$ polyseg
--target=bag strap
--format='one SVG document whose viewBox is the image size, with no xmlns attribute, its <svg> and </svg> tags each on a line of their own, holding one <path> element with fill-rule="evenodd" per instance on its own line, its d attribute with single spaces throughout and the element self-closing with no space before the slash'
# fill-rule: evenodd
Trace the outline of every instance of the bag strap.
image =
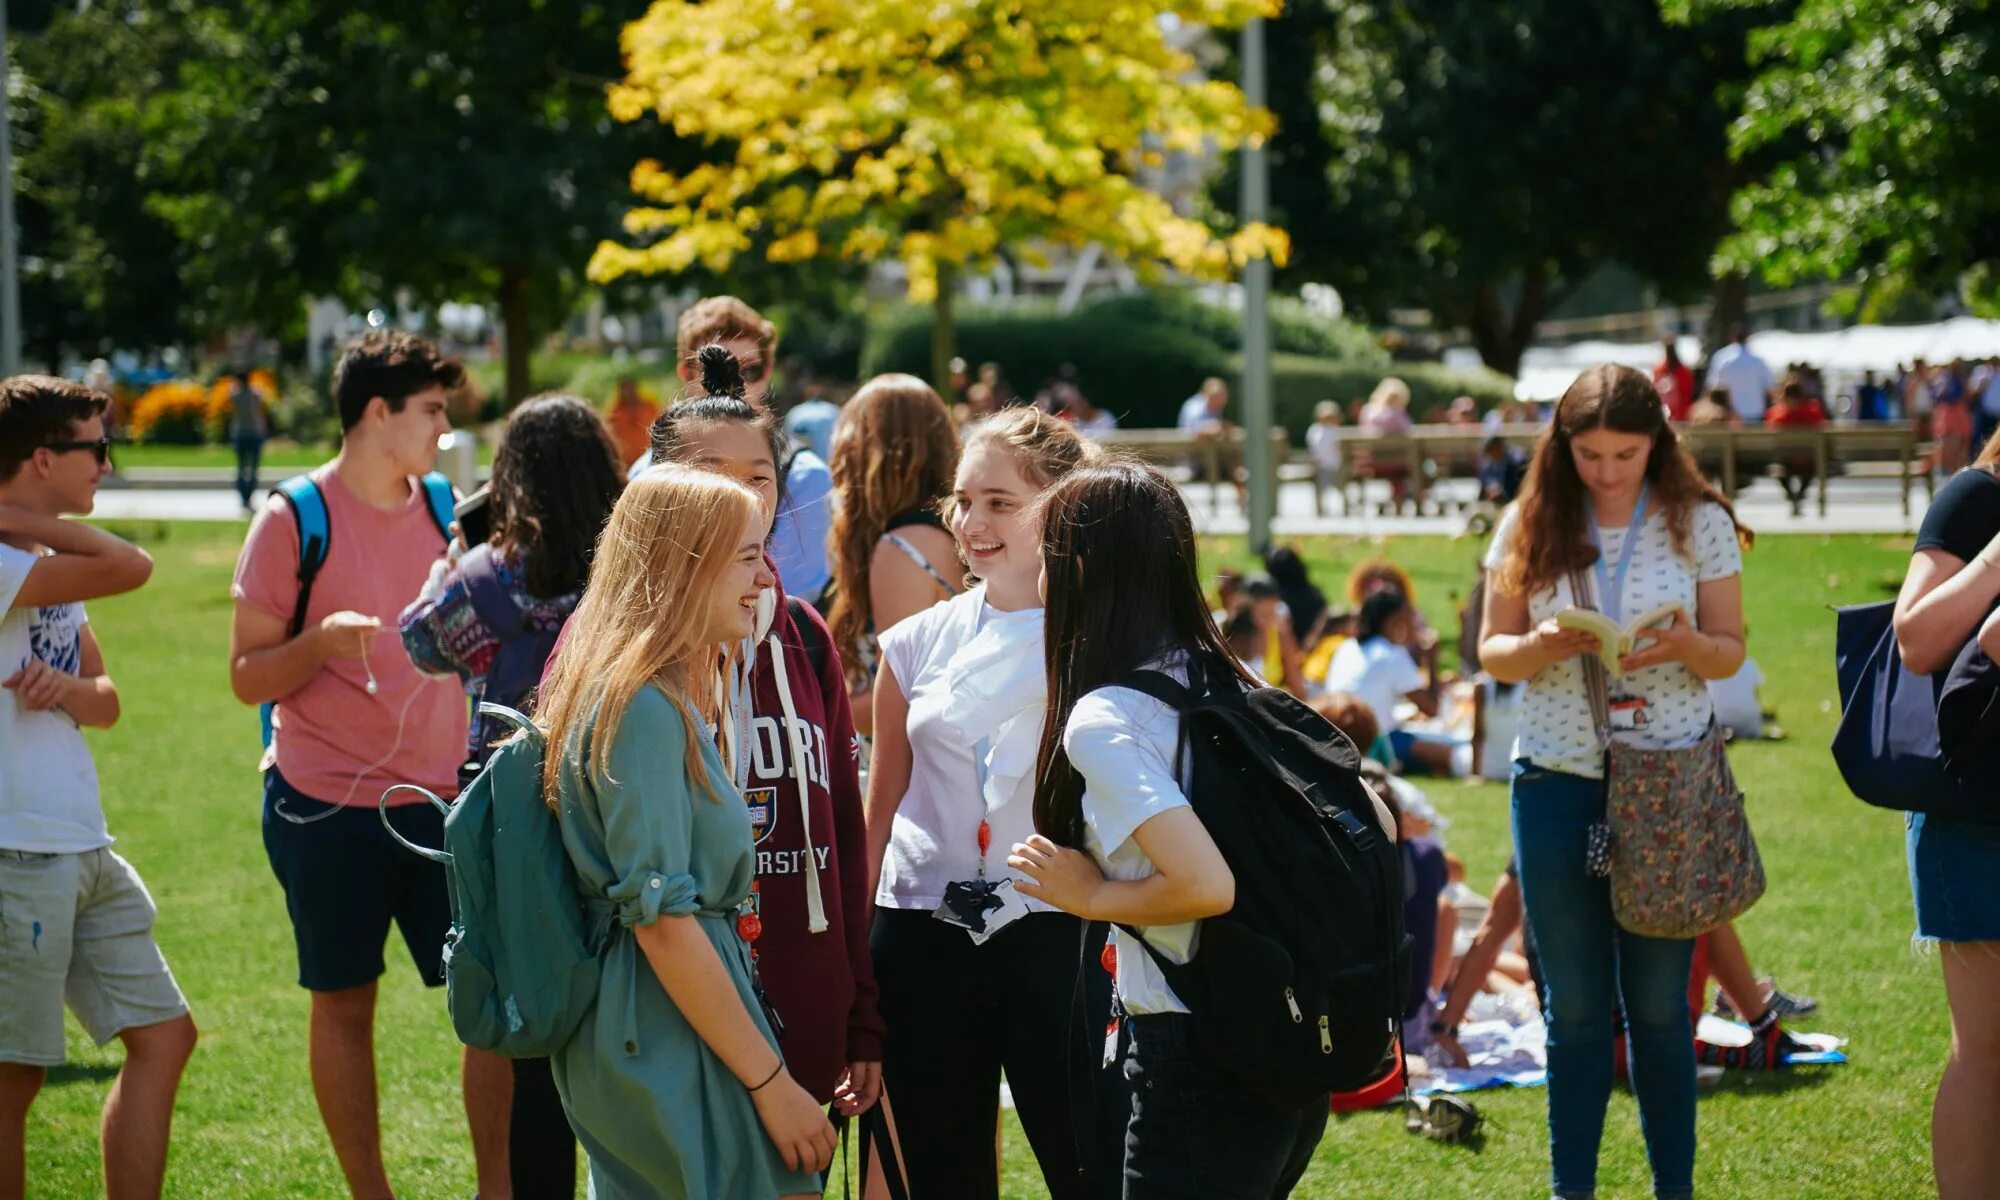
<svg viewBox="0 0 2000 1200">
<path fill-rule="evenodd" d="M 1602 661 L 1595 653 L 1584 657 L 1582 669 L 1585 688 L 1601 743 L 1608 756 L 1612 735 L 1608 697 L 1609 688 L 1607 676 Z M 1578 607 L 1596 611 L 1592 598 L 1593 594 L 1590 578 L 1581 568 L 1570 571 L 1570 582 L 1574 601 Z"/>
<path fill-rule="evenodd" d="M 1085 1194 L 1093 1194 L 1097 1180 L 1096 1111 L 1098 1094 L 1094 1037 L 1086 1022 L 1087 971 L 1097 965 L 1088 961 L 1093 931 L 1103 927 L 1099 922 L 1080 921 L 1079 945 L 1070 1008 L 1067 1055 L 1072 1144 L 1076 1155 L 1077 1173 Z"/>
<path fill-rule="evenodd" d="M 420 477 L 419 482 L 425 493 L 430 514 L 440 535 L 448 544 L 452 537 L 451 526 L 455 519 L 454 510 L 457 498 L 451 481 L 441 473 L 434 471 Z"/>
<path fill-rule="evenodd" d="M 786 606 L 809 658 L 820 677 L 825 677 L 828 646 L 820 636 L 818 627 L 812 620 L 805 601 L 788 594 L 785 598 Z"/>
<path fill-rule="evenodd" d="M 309 474 L 301 474 L 284 480 L 273 491 L 273 496 L 283 496 L 293 517 L 299 540 L 299 559 L 296 578 L 299 586 L 293 613 L 288 626 L 288 637 L 295 638 L 303 631 L 314 581 L 327 559 L 330 548 L 330 523 L 325 497 L 318 484 Z"/>
</svg>

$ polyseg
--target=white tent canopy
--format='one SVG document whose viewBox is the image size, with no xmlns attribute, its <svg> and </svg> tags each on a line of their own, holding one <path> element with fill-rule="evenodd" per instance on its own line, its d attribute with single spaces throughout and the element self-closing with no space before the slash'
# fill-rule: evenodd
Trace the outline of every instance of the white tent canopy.
<svg viewBox="0 0 2000 1200">
<path fill-rule="evenodd" d="M 1751 334 L 1749 347 L 1777 371 L 1794 362 L 1812 363 L 1827 374 L 1858 375 L 1866 370 L 1888 375 L 1920 358 L 1934 364 L 2000 355 L 2000 321 L 1961 317 L 1931 324 L 1902 326 L 1861 325 L 1833 331 L 1802 333 L 1774 330 Z M 1648 371 L 1661 360 L 1659 342 L 1617 343 L 1591 340 L 1558 347 L 1535 347 L 1524 354 L 1515 393 L 1524 400 L 1551 400 L 1559 397 L 1584 367 L 1605 362 L 1619 363 Z M 1689 335 L 1676 340 L 1681 359 L 1690 364 L 1700 361 L 1700 342 Z"/>
</svg>

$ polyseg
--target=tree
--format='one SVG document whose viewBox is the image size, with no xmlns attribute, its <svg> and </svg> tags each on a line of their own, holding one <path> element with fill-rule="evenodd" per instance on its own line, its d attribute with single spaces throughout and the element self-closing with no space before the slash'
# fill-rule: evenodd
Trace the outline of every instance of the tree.
<svg viewBox="0 0 2000 1200">
<path fill-rule="evenodd" d="M 1779 161 L 1740 190 L 1733 206 L 1739 230 L 1722 245 L 1719 260 L 1727 268 L 1758 271 L 1772 284 L 1859 274 L 1875 297 L 1891 300 L 1903 288 L 1945 289 L 1969 277 L 1989 307 L 2000 295 L 2000 165 L 1993 150 L 2000 128 L 2000 6 L 1980 0 L 1945 0 L 1921 5 L 1874 0 L 1804 0 L 1749 39 L 1757 74 L 1730 135 L 1737 157 L 1763 154 Z M 1738 0 L 1668 0 L 1669 13 L 1683 22 L 1743 9 L 1757 14 L 1767 7 Z"/>
<path fill-rule="evenodd" d="M 168 224 L 147 208 L 147 191 L 135 170 L 147 137 L 139 116 L 145 95 L 160 86 L 164 70 L 189 48 L 170 29 L 156 30 L 117 19 L 117 5 L 99 4 L 80 12 L 69 8 L 22 29 L 13 24 L 20 14 L 10 9 L 9 47 L 18 69 L 19 85 L 12 101 L 25 348 L 29 356 L 56 370 L 67 353 L 92 355 L 114 346 L 161 346 L 189 340 L 196 326 L 179 297 L 183 249 Z"/>
<path fill-rule="evenodd" d="M 1274 0 L 1007 0 L 945 0 L 920 6 L 899 0 L 661 0 L 625 31 L 626 79 L 610 93 L 611 113 L 627 123 L 653 112 L 679 136 L 704 141 L 708 159 L 687 170 L 645 158 L 631 171 L 631 188 L 645 202 L 624 217 L 629 243 L 604 242 L 590 261 L 593 279 L 680 272 L 698 264 L 717 271 L 754 249 L 776 263 L 801 263 L 824 254 L 865 263 L 894 255 L 907 267 L 911 299 L 934 304 L 933 372 L 941 385 L 951 353 L 951 307 L 956 272 L 1024 244 L 1098 245 L 1143 266 L 1164 262 L 1184 272 L 1220 277 L 1255 254 L 1283 255 L 1284 235 L 1260 225 L 1223 235 L 1146 188 L 1137 175 L 1171 155 L 1231 148 L 1269 128 L 1232 85 L 1193 78 L 1193 60 L 1167 43 L 1164 20 L 1227 26 L 1275 9 Z"/>
<path fill-rule="evenodd" d="M 1274 66 L 1306 74 L 1273 80 L 1273 93 L 1311 97 L 1321 146 L 1289 130 L 1273 192 L 1279 203 L 1314 203 L 1330 188 L 1328 209 L 1317 219 L 1281 206 L 1296 246 L 1291 277 L 1331 281 L 1361 310 L 1380 317 L 1395 306 L 1426 305 L 1444 324 L 1466 328 L 1487 365 L 1512 375 L 1541 320 L 1601 264 L 1623 262 L 1671 296 L 1697 295 L 1707 284 L 1709 253 L 1725 229 L 1733 180 L 1725 178 L 1728 79 L 1742 77 L 1740 31 L 1666 25 L 1654 0 L 1333 0 L 1289 11 L 1274 31 Z"/>
<path fill-rule="evenodd" d="M 603 110 L 603 94 L 617 72 L 616 31 L 640 9 L 636 0 L 554 5 L 532 0 L 481 0 L 456 6 L 367 0 L 327 6 L 307 0 L 210 3 L 182 2 L 203 51 L 177 72 L 177 86 L 153 103 L 157 132 L 151 157 L 169 183 L 156 205 L 200 249 L 200 284 L 229 299 L 230 314 L 265 322 L 294 317 L 304 296 L 331 294 L 360 305 L 406 294 L 423 303 L 475 292 L 496 298 L 507 338 L 507 395 L 516 401 L 525 393 L 535 332 L 568 310 L 588 250 L 615 226 L 618 189 L 633 148 Z"/>
</svg>

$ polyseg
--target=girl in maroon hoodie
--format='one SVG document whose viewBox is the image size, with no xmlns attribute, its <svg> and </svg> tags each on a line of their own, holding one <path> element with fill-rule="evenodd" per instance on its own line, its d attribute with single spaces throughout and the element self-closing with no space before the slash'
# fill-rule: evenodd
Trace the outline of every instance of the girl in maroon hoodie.
<svg viewBox="0 0 2000 1200">
<path fill-rule="evenodd" d="M 851 1116 L 871 1108 L 879 1097 L 883 1031 L 869 949 L 871 915 L 863 812 L 857 777 L 856 744 L 844 671 L 824 621 L 810 605 L 784 596 L 782 579 L 760 602 L 756 631 L 716 687 L 728 713 L 720 748 L 750 809 L 757 846 L 757 921 L 740 924 L 738 933 L 751 935 L 761 981 L 780 1022 L 780 1046 L 793 1077 L 814 1097 Z M 777 512 L 783 446 L 772 418 L 745 403 L 735 361 L 722 346 L 708 346 L 699 354 L 703 397 L 682 401 L 663 413 L 651 429 L 654 461 L 706 467 L 739 479 L 766 499 L 766 513 Z"/>
</svg>

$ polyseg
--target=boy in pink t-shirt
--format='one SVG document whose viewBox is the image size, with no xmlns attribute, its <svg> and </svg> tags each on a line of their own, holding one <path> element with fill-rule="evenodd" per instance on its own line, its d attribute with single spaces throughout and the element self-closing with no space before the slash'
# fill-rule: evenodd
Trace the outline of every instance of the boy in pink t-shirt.
<svg viewBox="0 0 2000 1200">
<path fill-rule="evenodd" d="M 453 681 L 420 676 L 396 636 L 396 617 L 417 594 L 446 545 L 418 479 L 434 465 L 438 437 L 447 432 L 446 395 L 463 381 L 462 369 L 426 339 L 402 332 L 371 332 L 347 346 L 333 377 L 343 430 L 342 451 L 312 475 L 327 509 L 328 545 L 301 620 L 296 626 L 300 533 L 289 503 L 276 497 L 253 523 L 235 571 L 230 673 L 233 690 L 247 704 L 275 703 L 271 751 L 265 762 L 263 838 L 294 929 L 301 985 L 312 993 L 310 1062 L 316 1099 L 347 1182 L 355 1196 L 392 1195 L 380 1151 L 372 1036 L 376 990 L 390 927 L 396 925 L 426 984 L 439 986 L 450 915 L 443 869 L 394 842 L 376 811 L 385 788 L 408 782 L 451 797 L 467 731 L 468 703 Z M 467 1049 L 462 1069 L 481 1189 L 490 1195 L 505 1192 L 509 1065 L 504 1058 Z M 412 793 L 391 797 L 390 819 L 403 836 L 422 846 L 441 843 L 442 815 Z"/>
</svg>

